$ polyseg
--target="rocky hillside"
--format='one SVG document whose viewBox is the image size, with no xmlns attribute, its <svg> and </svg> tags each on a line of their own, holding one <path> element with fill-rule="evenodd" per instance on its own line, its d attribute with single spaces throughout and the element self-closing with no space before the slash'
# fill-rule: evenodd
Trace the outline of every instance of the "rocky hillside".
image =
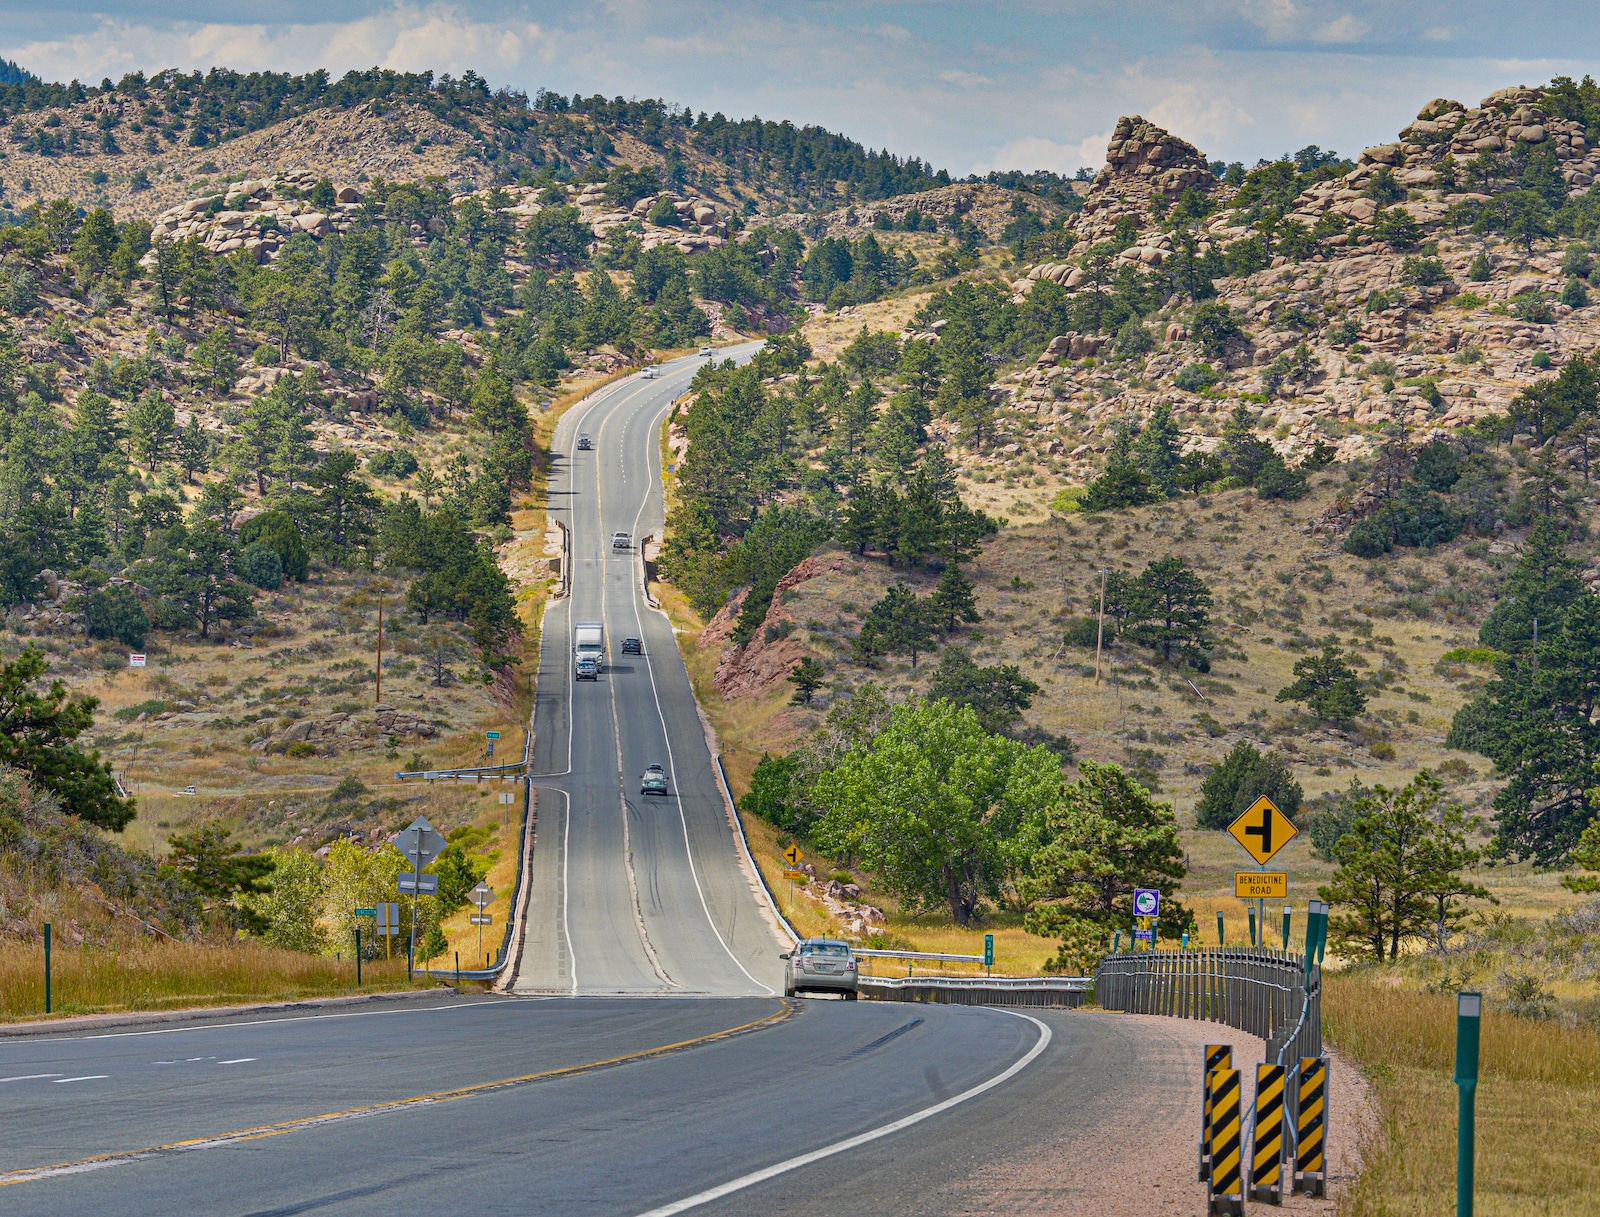
<svg viewBox="0 0 1600 1217">
<path fill-rule="evenodd" d="M 665 185 L 748 215 L 828 208 L 844 197 L 878 199 L 949 184 L 949 177 L 918 160 L 881 153 L 819 128 L 695 113 L 658 101 L 571 97 L 542 92 L 535 99 L 503 90 L 493 93 L 472 72 L 457 80 L 375 70 L 330 81 L 321 72 L 302 77 L 227 72 L 131 74 L 113 86 L 0 84 L 0 203 L 18 211 L 35 201 L 67 197 L 84 207 L 109 206 L 119 219 L 156 216 L 188 198 L 243 179 L 284 178 L 300 171 L 354 184 L 377 178 L 410 182 L 438 176 L 459 192 L 496 183 L 596 180 L 618 165 L 657 170 Z"/>
</svg>

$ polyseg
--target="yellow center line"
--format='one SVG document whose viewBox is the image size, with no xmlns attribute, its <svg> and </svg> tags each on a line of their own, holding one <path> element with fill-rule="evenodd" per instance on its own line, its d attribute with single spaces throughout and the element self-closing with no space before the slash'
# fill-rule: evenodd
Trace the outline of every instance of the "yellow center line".
<svg viewBox="0 0 1600 1217">
<path fill-rule="evenodd" d="M 581 1074 L 616 1065 L 658 1057 L 771 1027 L 791 1018 L 797 1006 L 787 999 L 779 999 L 783 1008 L 766 1017 L 717 1032 L 596 1061 L 327 1113 L 136 1149 L 91 1156 L 57 1164 L 19 1169 L 0 1174 L 0 1187 L 132 1163 L 155 1157 L 220 1147 L 287 1134 L 320 1126 L 418 1106 L 443 1103 L 550 1079 Z"/>
</svg>

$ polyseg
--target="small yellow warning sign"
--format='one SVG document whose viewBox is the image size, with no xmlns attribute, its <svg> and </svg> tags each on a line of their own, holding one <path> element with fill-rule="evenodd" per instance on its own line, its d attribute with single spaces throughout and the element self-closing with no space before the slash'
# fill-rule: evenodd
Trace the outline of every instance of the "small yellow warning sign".
<svg viewBox="0 0 1600 1217">
<path fill-rule="evenodd" d="M 783 858 L 788 862 L 791 867 L 795 867 L 799 865 L 803 857 L 802 851 L 796 845 L 791 845 L 782 854 Z"/>
<path fill-rule="evenodd" d="M 1298 830 L 1270 799 L 1263 795 L 1229 825 L 1228 832 L 1258 864 L 1263 866 L 1298 834 Z"/>
</svg>

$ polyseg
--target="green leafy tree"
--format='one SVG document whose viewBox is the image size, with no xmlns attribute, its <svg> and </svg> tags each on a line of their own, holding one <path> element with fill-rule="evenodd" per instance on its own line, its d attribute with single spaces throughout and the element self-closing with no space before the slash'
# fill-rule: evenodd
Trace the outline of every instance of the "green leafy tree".
<svg viewBox="0 0 1600 1217">
<path fill-rule="evenodd" d="M 1059 760 L 1046 749 L 1028 747 L 984 731 L 972 709 L 936 700 L 895 706 L 884 729 L 817 777 L 813 796 L 823 813 L 813 832 L 819 847 L 834 854 L 854 854 L 910 912 L 946 907 L 957 925 L 968 926 L 987 900 L 998 899 L 1017 862 L 1016 849 L 1024 826 L 1057 796 L 1060 786 Z"/>
<path fill-rule="evenodd" d="M 314 954 L 322 953 L 329 944 L 319 921 L 325 898 L 326 877 L 323 865 L 314 855 L 299 849 L 281 848 L 267 851 L 266 858 L 272 866 L 264 894 L 244 898 L 245 902 L 264 925 L 262 939 L 276 948 Z"/>
<path fill-rule="evenodd" d="M 1465 825 L 1456 809 L 1437 818 L 1434 811 L 1442 798 L 1442 784 L 1424 770 L 1398 791 L 1379 785 L 1355 802 L 1355 821 L 1334 848 L 1338 867 L 1329 884 L 1319 887 L 1319 895 L 1337 910 L 1330 920 L 1330 940 L 1335 949 L 1349 955 L 1367 953 L 1376 961 L 1398 958 L 1404 941 L 1424 935 L 1431 924 L 1449 926 L 1456 902 L 1482 890 L 1460 878 L 1458 871 L 1473 860 L 1464 845 Z M 1449 826 L 1441 830 L 1440 818 Z"/>
<path fill-rule="evenodd" d="M 1030 906 L 1025 921 L 1028 932 L 1062 939 L 1065 948 L 1105 938 L 1114 929 L 1128 930 L 1134 925 L 1133 898 L 1136 888 L 1155 889 L 1162 893 L 1161 936 L 1176 938 L 1193 925 L 1193 914 L 1174 898 L 1187 871 L 1172 806 L 1154 800 L 1148 791 L 1116 765 L 1083 760 L 1078 765 L 1079 776 L 1041 811 L 1027 833 L 1030 849 L 1017 892 Z"/>
<path fill-rule="evenodd" d="M 1273 752 L 1262 753 L 1242 739 L 1203 780 L 1196 812 L 1198 826 L 1203 828 L 1223 830 L 1264 794 L 1291 820 L 1296 819 L 1303 800 L 1303 791 L 1283 757 Z"/>
<path fill-rule="evenodd" d="M 43 693 L 35 687 L 50 665 L 42 652 L 30 645 L 14 659 L 0 665 L 0 763 L 25 773 L 32 784 L 59 797 L 65 811 L 103 829 L 120 832 L 135 816 L 135 801 L 118 795 L 110 764 L 101 761 L 98 752 L 86 750 L 75 740 L 92 726 L 98 699 L 88 695 L 70 696 L 63 681 L 55 678 Z"/>
<path fill-rule="evenodd" d="M 1354 671 L 1345 661 L 1342 648 L 1332 643 L 1325 645 L 1320 655 L 1307 656 L 1296 662 L 1293 669 L 1295 681 L 1278 692 L 1276 700 L 1280 702 L 1290 701 L 1303 703 L 1320 718 L 1336 722 L 1347 722 L 1365 711 L 1367 700 Z"/>
</svg>

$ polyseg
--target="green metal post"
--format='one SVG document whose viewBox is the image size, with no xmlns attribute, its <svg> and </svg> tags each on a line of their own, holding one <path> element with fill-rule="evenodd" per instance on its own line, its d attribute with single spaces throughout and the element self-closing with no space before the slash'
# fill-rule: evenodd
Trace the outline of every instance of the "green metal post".
<svg viewBox="0 0 1600 1217">
<path fill-rule="evenodd" d="M 52 940 L 52 927 L 50 923 L 44 923 L 43 928 L 44 963 L 44 1009 L 47 1014 L 52 1012 L 51 956 Z"/>
<path fill-rule="evenodd" d="M 1247 910 L 1249 925 L 1249 934 L 1252 947 L 1259 946 L 1258 935 L 1258 925 L 1257 921 L 1256 910 L 1252 907 L 1247 906 Z"/>
<path fill-rule="evenodd" d="M 1290 906 L 1284 905 L 1282 911 L 1282 934 L 1283 950 L 1287 953 L 1290 944 L 1292 911 Z"/>
<path fill-rule="evenodd" d="M 1472 1217 L 1474 1197 L 1475 1135 L 1475 1091 L 1478 1078 L 1481 1011 L 1481 993 L 1464 991 L 1458 994 L 1457 1041 L 1456 1063 L 1454 1080 L 1458 1087 L 1457 1217 Z"/>
<path fill-rule="evenodd" d="M 362 985 L 362 966 L 361 931 L 359 925 L 354 930 L 355 936 L 356 968 L 358 989 Z"/>
<path fill-rule="evenodd" d="M 1219 948 L 1225 947 L 1224 914 L 1219 910 L 1216 915 L 1219 944 Z"/>
<path fill-rule="evenodd" d="M 1113 954 L 1119 953 L 1120 949 L 1120 930 L 1114 931 L 1113 948 Z"/>
</svg>

